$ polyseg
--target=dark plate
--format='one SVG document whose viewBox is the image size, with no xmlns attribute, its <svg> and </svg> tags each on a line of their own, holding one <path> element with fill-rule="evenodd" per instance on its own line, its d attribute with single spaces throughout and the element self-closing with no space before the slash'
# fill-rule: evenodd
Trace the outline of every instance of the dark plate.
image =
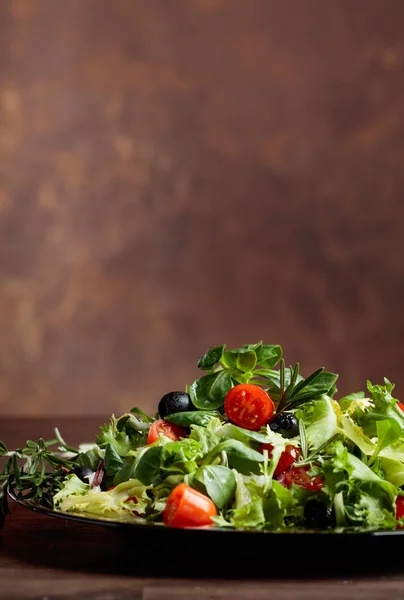
<svg viewBox="0 0 404 600">
<path fill-rule="evenodd" d="M 13 490 L 9 490 L 9 496 L 20 505 L 45 515 L 99 528 L 108 528 L 118 534 L 124 548 L 136 546 L 138 552 L 146 553 L 158 551 L 162 556 L 170 556 L 175 552 L 176 561 L 180 561 L 183 565 L 188 564 L 188 570 L 197 566 L 199 575 L 204 568 L 204 574 L 224 577 L 229 568 L 233 577 L 238 575 L 237 569 L 241 568 L 240 575 L 246 577 L 246 572 L 261 575 L 263 567 L 268 574 L 268 561 L 276 567 L 276 576 L 290 574 L 291 564 L 294 574 L 313 575 L 313 566 L 317 574 L 328 575 L 343 571 L 347 574 L 360 571 L 401 569 L 404 547 L 404 531 L 351 532 L 315 531 L 269 532 L 222 529 L 179 529 L 169 528 L 159 525 L 141 525 L 132 523 L 89 518 L 71 514 L 57 512 L 16 496 Z"/>
</svg>

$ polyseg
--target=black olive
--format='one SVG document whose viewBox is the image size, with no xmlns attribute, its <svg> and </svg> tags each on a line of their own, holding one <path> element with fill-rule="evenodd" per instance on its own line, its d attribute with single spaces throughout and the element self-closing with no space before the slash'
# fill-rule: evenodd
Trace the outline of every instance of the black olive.
<svg viewBox="0 0 404 600">
<path fill-rule="evenodd" d="M 195 408 L 191 401 L 190 396 L 186 392 L 180 391 L 175 391 L 165 394 L 161 399 L 158 405 L 158 410 L 160 417 L 164 419 L 167 415 L 180 412 L 184 412 L 194 410 Z"/>
<path fill-rule="evenodd" d="M 309 500 L 306 504 L 304 510 L 305 526 L 312 529 L 325 529 L 335 527 L 335 515 L 333 509 L 329 508 L 324 504 L 315 500 Z"/>
<path fill-rule="evenodd" d="M 90 479 L 94 473 L 94 472 L 91 468 L 84 466 L 79 466 L 77 467 L 70 472 L 74 474 L 80 479 L 80 480 L 89 485 Z"/>
<path fill-rule="evenodd" d="M 269 424 L 270 429 L 275 432 L 281 434 L 285 438 L 291 438 L 297 436 L 299 432 L 299 424 L 297 419 L 293 413 L 287 412 L 280 412 L 274 416 L 271 420 Z"/>
</svg>

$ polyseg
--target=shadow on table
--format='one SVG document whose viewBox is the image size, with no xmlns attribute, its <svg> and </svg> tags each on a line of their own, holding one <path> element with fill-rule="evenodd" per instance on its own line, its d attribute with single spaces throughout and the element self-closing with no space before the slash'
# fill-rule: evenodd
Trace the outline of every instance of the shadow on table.
<svg viewBox="0 0 404 600">
<path fill-rule="evenodd" d="M 346 577 L 402 571 L 401 549 L 404 543 L 404 537 L 346 537 L 314 535 L 311 539 L 297 534 L 292 539 L 281 536 L 268 536 L 256 534 L 242 536 L 219 532 L 203 532 L 160 529 L 114 528 L 90 525 L 42 516 L 26 517 L 11 518 L 0 535 L 0 555 L 30 565 L 106 574 L 116 574 L 147 577 L 172 577 L 189 578 L 218 577 L 226 579 L 267 578 L 303 578 Z"/>
</svg>

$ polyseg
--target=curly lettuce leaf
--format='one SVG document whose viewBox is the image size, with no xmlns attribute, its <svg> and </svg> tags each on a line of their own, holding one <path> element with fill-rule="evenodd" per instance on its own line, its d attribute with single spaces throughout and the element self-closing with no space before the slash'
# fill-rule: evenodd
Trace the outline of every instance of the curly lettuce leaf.
<svg viewBox="0 0 404 600">
<path fill-rule="evenodd" d="M 106 448 L 109 444 L 120 457 L 125 457 L 135 450 L 145 445 L 150 424 L 139 419 L 133 414 L 128 413 L 117 419 L 113 414 L 108 424 L 101 426 L 101 433 L 97 436 L 96 443 L 101 448 Z"/>
<path fill-rule="evenodd" d="M 54 506 L 56 510 L 63 512 L 72 512 L 100 518 L 136 521 L 140 516 L 145 514 L 150 502 L 147 492 L 151 487 L 142 485 L 138 480 L 134 479 L 124 482 L 109 491 L 102 492 L 94 489 L 80 481 L 74 474 L 67 477 L 65 486 L 54 496 Z"/>
<path fill-rule="evenodd" d="M 363 430 L 368 437 L 372 438 L 378 436 L 377 425 L 378 422 L 388 419 L 395 421 L 400 429 L 401 435 L 404 438 L 404 412 L 397 406 L 397 399 L 393 397 L 392 392 L 395 386 L 385 379 L 385 385 L 374 385 L 368 381 L 367 385 L 370 396 L 370 403 L 367 403 L 367 406 L 357 407 L 353 415 L 354 419 Z"/>
<path fill-rule="evenodd" d="M 325 492 L 330 495 L 332 500 L 335 496 L 342 495 L 343 509 L 349 525 L 364 527 L 392 527 L 394 521 L 395 501 L 398 491 L 395 485 L 383 479 L 361 460 L 349 452 L 342 442 L 338 440 L 328 451 L 331 455 L 324 462 L 322 469 L 326 481 Z"/>
<path fill-rule="evenodd" d="M 230 516 L 230 524 L 238 528 L 261 528 L 265 523 L 265 516 L 263 502 L 263 497 L 252 491 L 250 486 L 245 484 L 243 476 L 239 473 L 235 471 L 236 483 L 236 496 L 235 507 Z"/>
</svg>

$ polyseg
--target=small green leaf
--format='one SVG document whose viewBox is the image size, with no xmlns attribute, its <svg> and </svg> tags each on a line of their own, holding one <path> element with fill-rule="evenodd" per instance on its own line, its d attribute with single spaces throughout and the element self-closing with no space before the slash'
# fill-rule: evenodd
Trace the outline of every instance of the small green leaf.
<svg viewBox="0 0 404 600">
<path fill-rule="evenodd" d="M 0 442 L 0 456 L 3 456 L 8 453 L 8 450 L 5 444 L 1 441 Z"/>
<path fill-rule="evenodd" d="M 143 421 L 147 423 L 151 423 L 155 420 L 154 419 L 138 407 L 135 407 L 130 410 L 130 413 L 134 414 L 142 418 Z"/>
<path fill-rule="evenodd" d="M 224 466 L 216 465 L 204 465 L 196 472 L 192 482 L 193 486 L 203 492 L 206 492 L 218 508 L 221 509 L 228 504 L 234 495 L 236 486 L 235 476 L 232 470 Z"/>
<path fill-rule="evenodd" d="M 104 468 L 107 475 L 112 477 L 121 469 L 123 465 L 123 461 L 115 449 L 112 444 L 108 443 L 105 448 Z"/>
<path fill-rule="evenodd" d="M 223 352 L 222 360 L 222 364 L 226 367 L 234 369 L 243 373 L 248 373 L 252 371 L 255 367 L 257 363 L 257 356 L 254 350 L 240 349 L 232 350 Z"/>
<path fill-rule="evenodd" d="M 220 417 L 220 414 L 216 411 L 209 411 L 200 410 L 196 411 L 190 411 L 174 413 L 166 416 L 165 420 L 176 425 L 183 427 L 188 427 L 191 425 L 197 425 L 201 426 L 206 427 L 210 421 L 212 417 Z"/>
<path fill-rule="evenodd" d="M 293 391 L 293 396 L 297 396 L 301 390 L 302 390 L 308 386 L 309 386 L 315 383 L 313 382 L 318 379 L 321 374 L 324 370 L 323 366 L 309 376 L 298 383 Z"/>
<path fill-rule="evenodd" d="M 196 408 L 204 410 L 213 410 L 221 407 L 224 403 L 225 397 L 227 393 L 233 386 L 233 385 L 230 373 L 228 369 L 224 369 L 204 376 L 198 379 L 190 386 L 189 391 L 192 402 Z"/>
<path fill-rule="evenodd" d="M 377 438 L 378 436 L 376 447 L 374 452 L 370 459 L 370 463 L 373 463 L 377 456 L 384 448 L 393 444 L 400 438 L 401 432 L 401 428 L 398 422 L 393 419 L 384 419 L 376 422 L 377 434 Z"/>
<path fill-rule="evenodd" d="M 250 441 L 261 444 L 266 443 L 270 443 L 270 439 L 266 433 L 261 433 L 257 431 L 253 431 L 242 428 L 235 425 L 231 423 L 225 423 L 221 428 L 218 433 L 221 437 L 226 436 L 242 442 L 247 445 Z"/>
<path fill-rule="evenodd" d="M 211 347 L 200 359 L 197 366 L 203 370 L 209 370 L 213 368 L 216 364 L 220 362 L 224 350 L 226 346 L 224 343 L 223 345 Z"/>
<path fill-rule="evenodd" d="M 113 481 L 113 485 L 118 485 L 123 482 L 127 481 L 134 478 L 135 458 L 130 456 L 124 459 L 122 468 L 115 474 Z"/>
<path fill-rule="evenodd" d="M 141 457 L 135 469 L 135 476 L 143 485 L 156 485 L 161 482 L 162 476 L 161 478 L 160 470 L 164 460 L 166 452 L 163 446 L 154 446 L 144 452 Z"/>
<path fill-rule="evenodd" d="M 256 351 L 257 355 L 257 363 L 261 366 L 265 368 L 271 369 L 277 365 L 281 359 L 283 354 L 282 349 L 280 345 L 267 345 L 261 344 L 259 348 L 258 347 Z"/>
<path fill-rule="evenodd" d="M 208 455 L 203 462 L 206 464 L 210 464 L 215 457 L 223 451 L 225 451 L 228 457 L 229 465 L 244 475 L 248 475 L 252 473 L 259 473 L 260 469 L 259 465 L 265 461 L 264 457 L 261 453 L 254 450 L 242 442 L 232 439 L 221 441 Z"/>
<path fill-rule="evenodd" d="M 328 393 L 333 387 L 338 379 L 338 375 L 328 372 L 317 372 L 312 375 L 316 375 L 314 379 L 300 390 L 296 391 L 292 394 L 291 398 L 294 404 L 296 400 L 311 399 Z M 296 388 L 302 385 L 302 381 Z"/>
</svg>

